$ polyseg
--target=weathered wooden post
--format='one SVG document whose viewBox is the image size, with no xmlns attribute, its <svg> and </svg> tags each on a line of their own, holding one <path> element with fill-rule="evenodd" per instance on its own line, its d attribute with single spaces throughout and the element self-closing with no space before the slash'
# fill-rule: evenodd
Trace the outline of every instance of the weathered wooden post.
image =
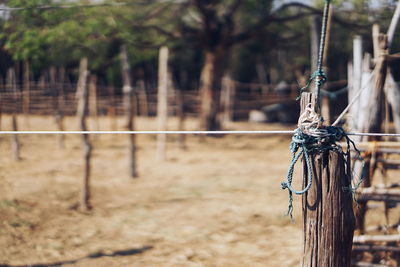
<svg viewBox="0 0 400 267">
<path fill-rule="evenodd" d="M 93 118 L 94 122 L 94 129 L 97 131 L 100 127 L 99 128 L 98 110 L 98 106 L 97 87 L 97 76 L 95 75 L 90 75 L 89 82 L 89 115 Z"/>
<path fill-rule="evenodd" d="M 351 171 L 349 159 L 345 159 L 341 150 L 331 149 L 325 149 L 322 148 L 310 153 L 312 172 L 312 181 L 311 188 L 303 195 L 304 247 L 302 263 L 302 267 L 319 267 L 323 266 L 336 267 L 350 267 L 354 225 L 354 220 L 352 194 L 350 190 L 351 184 Z M 316 95 L 312 93 L 303 93 L 301 100 L 301 117 L 308 112 L 306 109 L 310 108 L 314 114 L 320 114 L 318 108 Z M 307 165 L 304 159 L 304 185 L 308 185 Z M 303 123 L 307 123 L 311 121 L 299 121 L 299 126 L 301 129 Z"/>
<path fill-rule="evenodd" d="M 9 68 L 7 74 L 7 87 L 12 90 L 13 96 L 14 105 L 11 118 L 12 122 L 12 130 L 14 131 L 18 131 L 18 127 L 17 108 L 16 106 L 18 97 L 16 76 L 15 71 L 13 68 Z M 15 161 L 19 161 L 21 160 L 20 151 L 20 145 L 19 138 L 17 134 L 13 134 L 11 137 L 11 145 Z"/>
<path fill-rule="evenodd" d="M 134 131 L 135 127 L 134 127 L 136 112 L 135 113 L 136 107 L 136 102 L 134 94 L 133 87 L 131 86 L 130 69 L 126 47 L 122 45 L 120 57 L 122 65 L 123 87 L 124 99 L 127 118 L 127 127 L 128 131 Z M 130 176 L 135 179 L 138 175 L 137 171 L 136 154 L 136 135 L 130 133 L 129 138 L 129 158 Z"/>
<path fill-rule="evenodd" d="M 77 92 L 78 102 L 77 113 L 79 120 L 80 131 L 87 131 L 87 126 L 86 119 L 88 111 L 88 98 L 87 79 L 89 74 L 87 69 L 88 65 L 88 61 L 87 58 L 82 58 L 80 62 L 79 72 L 79 76 Z M 80 209 L 83 211 L 87 211 L 91 209 L 90 198 L 91 197 L 90 190 L 91 158 L 92 146 L 88 134 L 82 134 L 82 141 L 84 161 L 84 173 L 82 182 L 81 195 Z"/>
<path fill-rule="evenodd" d="M 161 47 L 159 57 L 158 80 L 158 99 L 157 106 L 158 128 L 159 131 L 163 131 L 167 130 L 168 106 L 168 56 L 169 52 L 167 47 Z M 157 137 L 157 159 L 161 161 L 166 159 L 166 141 L 167 137 L 165 133 L 160 133 Z"/>
<path fill-rule="evenodd" d="M 23 112 L 25 117 L 25 121 L 28 128 L 30 126 L 29 122 L 30 104 L 30 65 L 28 61 L 24 61 L 24 70 L 23 77 L 24 81 L 23 86 Z"/>
<path fill-rule="evenodd" d="M 137 84 L 138 86 L 138 101 L 140 106 L 139 111 L 141 116 L 149 117 L 148 104 L 148 98 L 147 98 L 145 82 L 144 80 L 139 80 Z"/>
<path fill-rule="evenodd" d="M 65 70 L 64 66 L 59 69 L 58 78 L 58 84 L 56 85 L 57 95 L 57 106 L 56 123 L 59 131 L 64 131 L 64 122 L 63 124 L 64 116 L 64 110 L 65 106 L 64 91 L 65 71 Z M 58 136 L 58 143 L 60 148 L 64 148 L 65 146 L 65 135 L 61 134 L 59 135 Z"/>
<path fill-rule="evenodd" d="M 185 119 L 186 115 L 185 104 L 185 100 L 184 95 L 183 88 L 179 88 L 176 92 L 177 111 L 178 123 L 178 130 L 180 131 L 184 131 L 185 129 Z M 186 138 L 185 134 L 180 134 L 178 137 L 178 144 L 180 149 L 185 150 L 186 148 L 186 144 L 185 142 Z"/>
<path fill-rule="evenodd" d="M 228 123 L 233 121 L 233 106 L 235 91 L 235 83 L 231 78 L 229 74 L 226 74 L 222 79 L 222 88 L 220 100 L 221 100 L 222 114 L 222 120 L 221 118 L 222 125 L 226 125 Z"/>
<path fill-rule="evenodd" d="M 110 125 L 110 129 L 113 131 L 117 131 L 118 126 L 117 128 L 116 111 L 116 100 L 115 96 L 114 87 L 112 86 L 107 86 L 108 98 L 109 99 L 107 112 L 109 119 Z"/>
</svg>

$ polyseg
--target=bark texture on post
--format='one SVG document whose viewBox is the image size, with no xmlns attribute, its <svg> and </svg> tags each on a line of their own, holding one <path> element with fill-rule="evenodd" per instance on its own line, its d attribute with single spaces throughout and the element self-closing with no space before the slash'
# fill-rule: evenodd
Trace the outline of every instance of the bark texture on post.
<svg viewBox="0 0 400 267">
<path fill-rule="evenodd" d="M 167 47 L 161 47 L 159 57 L 158 82 L 158 99 L 157 106 L 158 128 L 159 131 L 163 131 L 167 130 L 168 105 L 168 56 L 169 52 Z M 158 134 L 157 139 L 157 160 L 166 160 L 166 138 L 167 138 L 166 134 Z"/>
<path fill-rule="evenodd" d="M 303 195 L 304 247 L 304 252 L 302 262 L 302 267 L 318 267 L 322 266 L 337 267 L 350 267 L 352 243 L 353 241 L 354 221 L 354 217 L 352 205 L 352 196 L 350 192 L 343 189 L 350 186 L 351 176 L 349 164 L 340 152 L 336 151 L 327 151 L 323 152 L 314 152 L 310 153 L 312 168 L 313 181 L 310 190 Z M 311 93 L 302 93 L 301 106 L 303 112 L 308 103 L 312 103 L 314 108 L 317 108 L 315 95 Z M 305 186 L 309 182 L 306 174 L 303 179 Z M 304 162 L 304 173 L 307 173 L 307 168 Z"/>
<path fill-rule="evenodd" d="M 79 72 L 78 89 L 77 87 L 78 104 L 77 115 L 79 119 L 79 126 L 81 131 L 88 131 L 87 126 L 86 119 L 88 111 L 88 90 L 87 85 L 88 69 L 87 71 L 88 62 L 87 58 L 83 58 L 80 62 Z M 91 209 L 90 198 L 91 197 L 90 190 L 91 158 L 92 146 L 89 139 L 90 136 L 86 134 L 82 134 L 82 140 L 84 163 L 84 173 L 82 183 L 81 193 L 81 197 L 80 210 L 85 211 Z"/>
<path fill-rule="evenodd" d="M 136 111 L 136 101 L 134 95 L 133 89 L 131 85 L 130 71 L 130 67 L 127 54 L 126 47 L 122 45 L 121 50 L 121 61 L 122 65 L 123 87 L 124 98 L 127 118 L 127 131 L 134 131 L 135 127 L 134 127 Z M 137 173 L 136 154 L 136 136 L 133 134 L 129 134 L 129 160 L 130 176 L 135 179 L 138 175 Z"/>
</svg>

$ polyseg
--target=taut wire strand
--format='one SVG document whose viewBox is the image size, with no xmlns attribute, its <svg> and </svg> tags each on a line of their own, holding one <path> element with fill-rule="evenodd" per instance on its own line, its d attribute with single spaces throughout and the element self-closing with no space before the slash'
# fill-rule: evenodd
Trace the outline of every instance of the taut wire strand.
<svg viewBox="0 0 400 267">
<path fill-rule="evenodd" d="M 295 130 L 275 130 L 269 131 L 265 130 L 258 130 L 240 131 L 242 130 L 234 131 L 176 131 L 170 130 L 172 131 L 0 131 L 0 135 L 28 135 L 32 134 L 41 135 L 55 135 L 62 134 L 66 135 L 68 134 L 72 135 L 77 134 L 134 134 L 140 135 L 151 134 L 173 134 L 212 135 L 244 134 L 276 135 L 290 135 L 295 133 Z M 354 136 L 377 136 L 396 137 L 400 137 L 400 134 L 388 133 L 368 133 L 354 132 L 350 132 L 345 135 Z"/>
</svg>

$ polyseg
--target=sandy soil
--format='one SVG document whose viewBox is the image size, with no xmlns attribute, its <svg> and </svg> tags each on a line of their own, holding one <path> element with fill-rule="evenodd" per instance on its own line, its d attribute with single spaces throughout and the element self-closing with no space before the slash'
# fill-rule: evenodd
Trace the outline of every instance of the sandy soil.
<svg viewBox="0 0 400 267">
<path fill-rule="evenodd" d="M 139 136 L 138 162 L 140 178 L 132 179 L 128 176 L 127 151 L 127 136 L 103 135 L 93 138 L 94 148 L 92 183 L 92 202 L 94 209 L 87 213 L 81 213 L 76 208 L 82 175 L 82 154 L 79 136 L 67 136 L 65 149 L 57 148 L 57 136 L 21 136 L 23 161 L 15 162 L 12 157 L 9 137 L 0 137 L 0 262 L 0 266 L 226 266 L 298 266 L 301 253 L 302 237 L 300 213 L 300 197 L 295 200 L 295 222 L 284 216 L 287 206 L 287 192 L 281 190 L 280 183 L 284 178 L 290 159 L 288 148 L 290 136 L 226 136 L 219 138 L 207 138 L 201 142 L 198 136 L 190 136 L 187 140 L 187 150 L 179 150 L 175 136 L 169 138 L 167 162 L 156 162 L 155 136 Z M 25 120 L 21 119 L 22 129 L 45 130 L 55 129 L 52 117 L 34 117 L 29 119 L 29 127 Z M 279 125 L 258 125 L 243 123 L 236 123 L 228 126 L 232 129 L 252 130 L 267 129 L 293 129 Z M 142 130 L 154 130 L 155 120 L 140 119 L 137 127 Z M 76 121 L 69 117 L 67 124 L 69 130 L 75 129 Z M 104 119 L 100 121 L 100 129 L 108 129 L 109 121 Z M 4 129 L 9 129 L 9 117 L 3 119 Z M 195 121 L 189 121 L 189 129 L 195 128 Z M 172 119 L 171 130 L 177 124 Z M 123 126 L 122 120 L 117 124 Z M 92 121 L 91 128 L 96 126 Z"/>
</svg>

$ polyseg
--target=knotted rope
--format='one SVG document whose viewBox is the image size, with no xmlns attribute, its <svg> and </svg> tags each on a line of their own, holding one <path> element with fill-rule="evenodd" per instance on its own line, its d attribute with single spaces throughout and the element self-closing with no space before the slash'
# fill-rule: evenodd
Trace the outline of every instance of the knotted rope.
<svg viewBox="0 0 400 267">
<path fill-rule="evenodd" d="M 350 149 L 351 143 L 357 152 L 356 146 L 341 127 L 329 126 L 326 127 L 322 125 L 322 118 L 315 110 L 311 103 L 308 104 L 299 118 L 298 127 L 295 131 L 290 146 L 290 150 L 292 154 L 292 158 L 286 177 L 285 181 L 281 183 L 283 189 L 288 189 L 289 197 L 288 214 L 292 219 L 293 207 L 293 194 L 300 195 L 304 194 L 309 191 L 312 185 L 313 177 L 312 163 L 310 154 L 315 152 L 336 151 L 344 157 L 346 163 L 350 158 Z M 292 186 L 294 170 L 296 164 L 301 157 L 302 155 L 306 164 L 307 173 L 306 174 L 307 184 L 302 190 L 297 190 Z M 347 142 L 347 151 L 343 152 L 340 146 L 336 143 L 344 138 Z"/>
</svg>

